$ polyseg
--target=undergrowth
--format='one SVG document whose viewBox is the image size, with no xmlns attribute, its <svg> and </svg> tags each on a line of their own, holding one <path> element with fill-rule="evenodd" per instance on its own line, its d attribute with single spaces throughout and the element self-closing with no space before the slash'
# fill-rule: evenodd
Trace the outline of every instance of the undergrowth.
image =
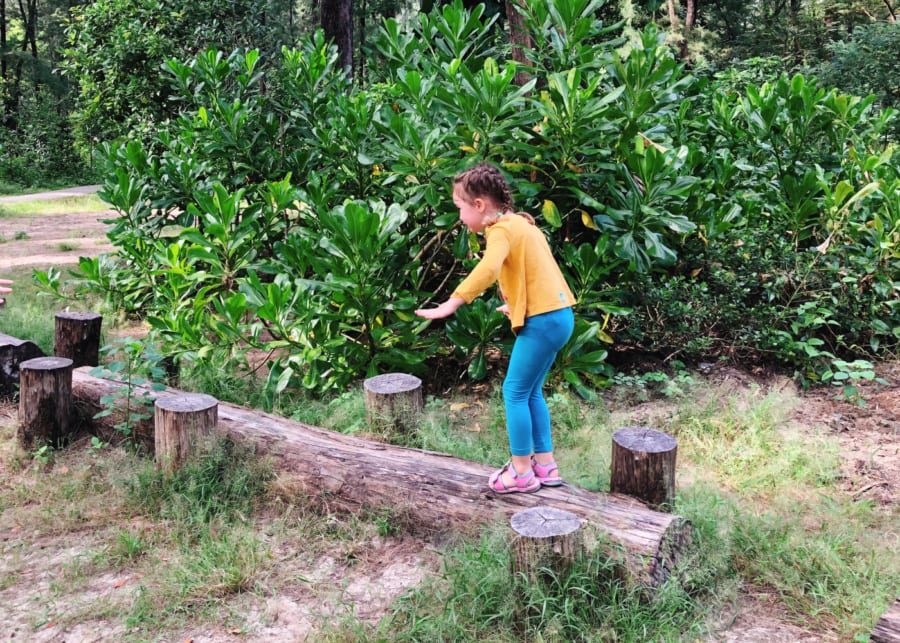
<svg viewBox="0 0 900 643">
<path fill-rule="evenodd" d="M 784 429 L 795 398 L 755 388 L 738 396 L 697 381 L 678 396 L 655 400 L 657 414 L 639 419 L 676 435 L 679 441 L 678 495 L 673 509 L 693 524 L 695 545 L 682 566 L 651 602 L 612 573 L 609 561 L 595 554 L 542 583 L 530 584 L 510 574 L 510 554 L 504 530 L 494 528 L 473 539 L 434 544 L 443 562 L 440 571 L 398 597 L 379 621 L 356 619 L 350 610 L 317 623 L 316 636 L 320 640 L 425 641 L 680 641 L 707 638 L 732 621 L 746 591 L 774 596 L 788 618 L 802 626 L 846 640 L 867 635 L 900 584 L 900 562 L 892 555 L 890 537 L 898 509 L 850 497 L 840 487 L 839 457 L 829 437 Z M 409 518 L 374 509 L 355 516 L 328 512 L 327 501 L 301 496 L 254 454 L 227 442 L 215 443 L 202 456 L 168 479 L 150 461 L 102 443 L 83 441 L 40 460 L 36 454 L 6 454 L 1 486 L 2 529 L 11 534 L 30 531 L 5 545 L 6 569 L 0 576 L 0 592 L 21 583 L 26 543 L 82 533 L 84 549 L 66 560 L 50 589 L 54 600 L 30 616 L 33 627 L 52 622 L 73 624 L 103 618 L 122 624 L 122 639 L 145 640 L 150 633 L 182 631 L 187 623 L 227 623 L 248 634 L 260 627 L 250 607 L 300 585 L 340 601 L 342 588 L 319 585 L 302 572 L 324 555 L 348 564 L 364 558 L 374 539 L 407 537 Z M 397 442 L 488 463 L 503 462 L 507 446 L 500 395 L 495 391 L 487 396 L 428 401 L 419 432 L 398 437 Z M 612 411 L 600 400 L 588 403 L 567 395 L 549 395 L 562 474 L 575 485 L 601 491 L 608 489 L 610 437 L 617 428 L 636 421 L 633 408 Z M 281 398 L 282 410 L 310 424 L 366 435 L 365 410 L 361 391 L 322 401 Z M 87 605 L 72 600 L 73 592 L 86 591 L 95 574 L 130 569 L 139 580 L 130 590 Z M 282 565 L 287 551 L 305 561 L 298 568 Z M 13 441 L 14 423 L 1 421 L 7 445 Z"/>
</svg>

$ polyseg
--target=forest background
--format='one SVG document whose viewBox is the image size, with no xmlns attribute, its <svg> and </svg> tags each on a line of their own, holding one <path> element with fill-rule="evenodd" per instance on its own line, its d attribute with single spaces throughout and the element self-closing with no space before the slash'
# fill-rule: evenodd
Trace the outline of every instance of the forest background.
<svg viewBox="0 0 900 643">
<path fill-rule="evenodd" d="M 267 389 L 275 396 L 288 387 L 335 392 L 361 376 L 398 368 L 427 376 L 436 361 L 457 363 L 474 380 L 487 377 L 491 355 L 508 351 L 510 337 L 489 300 L 474 305 L 445 325 L 452 347 L 410 313 L 423 300 L 443 293 L 477 258 L 480 240 L 456 230 L 448 179 L 475 160 L 491 160 L 506 169 L 522 207 L 537 213 L 580 300 L 579 325 L 553 376 L 587 398 L 610 381 L 616 359 L 634 347 L 674 364 L 734 359 L 790 368 L 801 383 L 836 382 L 853 398 L 855 380 L 874 377 L 869 359 L 893 355 L 900 340 L 896 291 L 900 209 L 896 158 L 899 32 L 891 0 L 842 2 L 666 3 L 541 2 L 427 7 L 339 2 L 316 5 L 196 3 L 187 8 L 162 2 L 103 0 L 76 6 L 21 4 L 0 16 L 4 115 L 0 178 L 19 186 L 92 176 L 106 182 L 100 196 L 119 213 L 109 233 L 117 254 L 83 259 L 72 281 L 51 270 L 38 278 L 59 296 L 101 295 L 113 309 L 148 320 L 166 356 L 192 366 L 248 370 L 247 351 L 269 354 Z"/>
</svg>

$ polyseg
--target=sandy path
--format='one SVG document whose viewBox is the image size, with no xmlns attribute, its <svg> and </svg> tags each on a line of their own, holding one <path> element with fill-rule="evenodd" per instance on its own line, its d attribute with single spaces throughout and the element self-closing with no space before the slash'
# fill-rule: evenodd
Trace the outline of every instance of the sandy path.
<svg viewBox="0 0 900 643">
<path fill-rule="evenodd" d="M 40 214 L 0 218 L 0 273 L 6 270 L 27 266 L 39 269 L 77 263 L 80 256 L 96 256 L 113 248 L 104 234 L 108 226 L 101 221 L 113 217 L 111 209 L 94 212 Z M 85 186 L 29 195 L 0 197 L 0 204 L 42 200 L 71 198 L 94 193 L 98 186 Z"/>
</svg>

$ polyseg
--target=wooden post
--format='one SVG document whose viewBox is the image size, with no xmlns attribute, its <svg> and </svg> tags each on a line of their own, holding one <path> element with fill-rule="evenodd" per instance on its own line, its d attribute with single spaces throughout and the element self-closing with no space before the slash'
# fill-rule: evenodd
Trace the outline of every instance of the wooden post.
<svg viewBox="0 0 900 643">
<path fill-rule="evenodd" d="M 71 432 L 73 412 L 72 395 L 72 360 L 67 358 L 54 357 L 38 357 L 21 363 L 20 372 L 19 426 L 17 432 L 17 439 L 21 447 L 28 450 L 47 444 L 55 447 L 61 445 Z"/>
<path fill-rule="evenodd" d="M 381 375 L 366 379 L 364 383 L 366 412 L 368 424 L 379 431 L 388 431 L 393 428 L 402 433 L 408 433 L 414 431 L 423 410 L 422 383 L 420 379 L 412 375 L 399 373 Z"/>
<path fill-rule="evenodd" d="M 626 427 L 613 433 L 610 490 L 614 493 L 621 493 L 637 497 L 653 508 L 659 508 L 670 505 L 675 495 L 675 473 L 677 442 L 675 438 L 665 433 L 645 427 Z"/>
<path fill-rule="evenodd" d="M 213 433 L 218 420 L 218 401 L 214 397 L 203 394 L 184 394 L 157 399 L 154 404 L 155 444 L 156 465 L 168 474 L 173 473 L 183 461 L 195 453 L 205 439 Z"/>
<path fill-rule="evenodd" d="M 0 398 L 11 397 L 16 391 L 19 384 L 21 363 L 31 359 L 44 356 L 43 351 L 33 342 L 21 339 L 0 333 Z"/>
<path fill-rule="evenodd" d="M 583 544 L 580 518 L 572 512 L 546 506 L 539 506 L 520 511 L 512 516 L 510 523 L 515 535 L 512 544 L 511 568 L 514 575 L 523 574 L 529 582 L 535 582 L 540 579 L 542 569 L 549 569 L 559 574 L 565 573 L 577 559 L 582 550 Z"/>
<path fill-rule="evenodd" d="M 100 314 L 88 312 L 62 312 L 55 315 L 55 341 L 54 352 L 56 356 L 72 359 L 74 367 L 87 366 L 97 366 L 99 362 L 99 352 L 102 318 Z"/>
<path fill-rule="evenodd" d="M 897 598 L 891 607 L 884 614 L 876 624 L 870 636 L 870 643 L 900 643 L 900 598 Z"/>
</svg>

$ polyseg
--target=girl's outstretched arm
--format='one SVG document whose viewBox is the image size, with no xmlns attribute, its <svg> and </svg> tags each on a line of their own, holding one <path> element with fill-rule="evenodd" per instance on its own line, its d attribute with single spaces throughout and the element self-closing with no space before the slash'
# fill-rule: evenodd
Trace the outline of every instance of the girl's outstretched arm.
<svg viewBox="0 0 900 643">
<path fill-rule="evenodd" d="M 458 308 L 466 302 L 462 297 L 452 297 L 434 309 L 416 309 L 415 314 L 421 317 L 431 320 L 445 318 L 455 313 Z"/>
</svg>

